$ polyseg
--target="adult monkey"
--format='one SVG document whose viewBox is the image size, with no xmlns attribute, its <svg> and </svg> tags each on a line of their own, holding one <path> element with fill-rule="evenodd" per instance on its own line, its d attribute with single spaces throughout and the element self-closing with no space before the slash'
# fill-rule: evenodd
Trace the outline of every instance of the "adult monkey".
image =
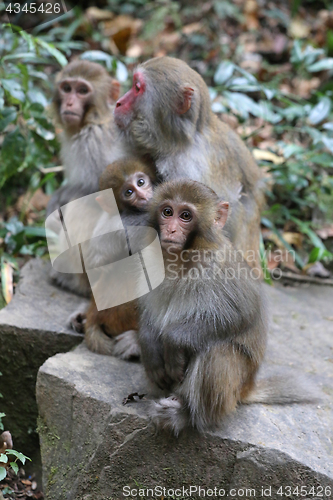
<svg viewBox="0 0 333 500">
<path fill-rule="evenodd" d="M 65 172 L 65 184 L 54 193 L 47 207 L 47 216 L 53 212 L 71 201 L 92 193 L 98 190 L 99 177 L 108 164 L 126 155 L 120 143 L 119 134 L 112 115 L 113 105 L 119 94 L 119 83 L 110 77 L 106 70 L 99 64 L 83 60 L 75 60 L 67 65 L 57 76 L 53 104 L 53 110 L 57 125 L 63 129 L 61 137 L 61 157 Z M 51 277 L 61 286 L 83 295 L 90 295 L 90 288 L 85 275 L 60 273 L 52 270 Z M 89 234 L 94 228 L 84 227 L 85 234 Z M 78 225 L 82 220 L 82 214 L 78 214 Z M 93 221 L 95 217 L 88 217 Z M 61 227 L 59 218 L 59 231 Z"/>
<path fill-rule="evenodd" d="M 64 167 L 66 184 L 55 192 L 50 201 L 47 212 L 48 214 L 72 200 L 97 191 L 99 177 L 109 163 L 124 155 L 119 142 L 119 135 L 112 116 L 113 105 L 119 95 L 119 83 L 110 77 L 106 70 L 99 64 L 83 60 L 75 60 L 67 65 L 56 77 L 53 101 L 53 111 L 57 125 L 63 129 L 61 136 L 61 159 Z"/>
<path fill-rule="evenodd" d="M 164 181 L 184 177 L 199 181 L 214 189 L 220 197 L 230 202 L 231 211 L 225 230 L 236 248 L 241 249 L 250 265 L 256 265 L 260 270 L 259 257 L 259 233 L 260 210 L 263 200 L 260 185 L 261 176 L 260 171 L 252 156 L 238 135 L 212 113 L 208 89 L 203 79 L 183 61 L 168 57 L 159 57 L 150 60 L 139 66 L 133 76 L 133 87 L 116 104 L 114 114 L 116 123 L 122 132 L 122 136 L 134 154 L 150 156 L 155 162 L 158 173 Z"/>
</svg>

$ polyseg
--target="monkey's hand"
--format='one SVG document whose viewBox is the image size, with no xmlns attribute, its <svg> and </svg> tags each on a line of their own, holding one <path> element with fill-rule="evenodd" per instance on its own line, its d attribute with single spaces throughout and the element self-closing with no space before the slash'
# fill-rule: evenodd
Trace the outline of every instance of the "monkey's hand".
<svg viewBox="0 0 333 500">
<path fill-rule="evenodd" d="M 164 352 L 165 370 L 167 374 L 174 383 L 179 384 L 183 381 L 188 362 L 188 357 L 184 349 L 170 345 L 170 343 L 166 343 L 164 346 Z"/>
<path fill-rule="evenodd" d="M 137 331 L 133 330 L 129 330 L 115 337 L 115 345 L 113 351 L 113 355 L 122 359 L 127 360 L 136 359 L 140 358 L 141 352 L 139 344 L 138 345 Z"/>
</svg>

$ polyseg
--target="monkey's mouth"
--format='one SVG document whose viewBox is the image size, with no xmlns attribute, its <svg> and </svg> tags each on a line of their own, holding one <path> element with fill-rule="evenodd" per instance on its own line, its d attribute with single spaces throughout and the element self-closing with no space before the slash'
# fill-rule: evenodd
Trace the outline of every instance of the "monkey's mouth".
<svg viewBox="0 0 333 500">
<path fill-rule="evenodd" d="M 163 245 L 172 246 L 170 245 L 177 247 L 182 247 L 182 243 L 176 241 L 170 240 L 169 240 L 163 239 L 165 240 L 161 240 L 162 247 Z"/>
<path fill-rule="evenodd" d="M 78 116 L 80 115 L 78 114 L 70 111 L 66 111 L 62 113 L 63 115 Z"/>
</svg>

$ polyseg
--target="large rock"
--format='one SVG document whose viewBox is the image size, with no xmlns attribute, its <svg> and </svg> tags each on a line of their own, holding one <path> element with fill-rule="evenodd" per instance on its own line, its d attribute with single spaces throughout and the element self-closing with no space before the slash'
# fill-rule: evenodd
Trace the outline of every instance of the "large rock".
<svg viewBox="0 0 333 500">
<path fill-rule="evenodd" d="M 333 353 L 333 324 L 332 317 L 333 289 L 316 287 L 298 289 L 266 288 L 272 307 L 272 326 L 267 355 L 260 376 L 284 372 L 293 376 L 297 372 L 305 375 L 309 382 L 317 387 L 323 401 L 316 404 L 277 406 L 254 405 L 240 407 L 223 422 L 220 431 L 201 435 L 192 430 L 185 431 L 178 439 L 156 432 L 148 417 L 148 400 L 143 400 L 122 406 L 122 400 L 131 393 L 148 393 L 142 365 L 90 353 L 83 344 L 70 353 L 58 354 L 46 361 L 39 371 L 37 385 L 37 397 L 40 415 L 40 431 L 44 485 L 47 500 L 99 500 L 127 498 L 136 498 L 135 492 L 129 493 L 129 489 L 164 487 L 168 489 L 184 488 L 188 491 L 176 491 L 173 498 L 199 498 L 199 491 L 189 490 L 190 486 L 221 490 L 219 494 L 211 491 L 205 496 L 233 498 L 330 498 L 333 493 L 333 419 L 332 411 Z M 173 493 L 156 490 L 156 497 L 170 497 Z"/>
<path fill-rule="evenodd" d="M 82 336 L 67 328 L 66 321 L 70 313 L 77 308 L 83 299 L 70 293 L 63 291 L 49 283 L 48 278 L 50 264 L 41 260 L 31 260 L 21 269 L 20 279 L 13 299 L 7 307 L 0 311 L 0 371 L 2 375 L 0 379 L 0 392 L 4 396 L 0 401 L 0 410 L 7 414 L 3 424 L 12 432 L 15 448 L 35 459 L 34 451 L 39 449 L 38 436 L 36 432 L 37 418 L 37 408 L 35 396 L 35 384 L 38 370 L 45 360 L 57 353 L 68 351 L 82 341 Z"/>
</svg>

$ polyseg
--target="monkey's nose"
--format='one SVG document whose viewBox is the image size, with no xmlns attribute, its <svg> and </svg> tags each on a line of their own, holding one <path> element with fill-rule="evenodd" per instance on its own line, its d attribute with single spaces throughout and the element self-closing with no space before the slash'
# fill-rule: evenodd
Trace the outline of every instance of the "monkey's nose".
<svg viewBox="0 0 333 500">
<path fill-rule="evenodd" d="M 118 101 L 116 104 L 116 107 L 120 107 L 122 105 L 121 102 Z"/>
</svg>

